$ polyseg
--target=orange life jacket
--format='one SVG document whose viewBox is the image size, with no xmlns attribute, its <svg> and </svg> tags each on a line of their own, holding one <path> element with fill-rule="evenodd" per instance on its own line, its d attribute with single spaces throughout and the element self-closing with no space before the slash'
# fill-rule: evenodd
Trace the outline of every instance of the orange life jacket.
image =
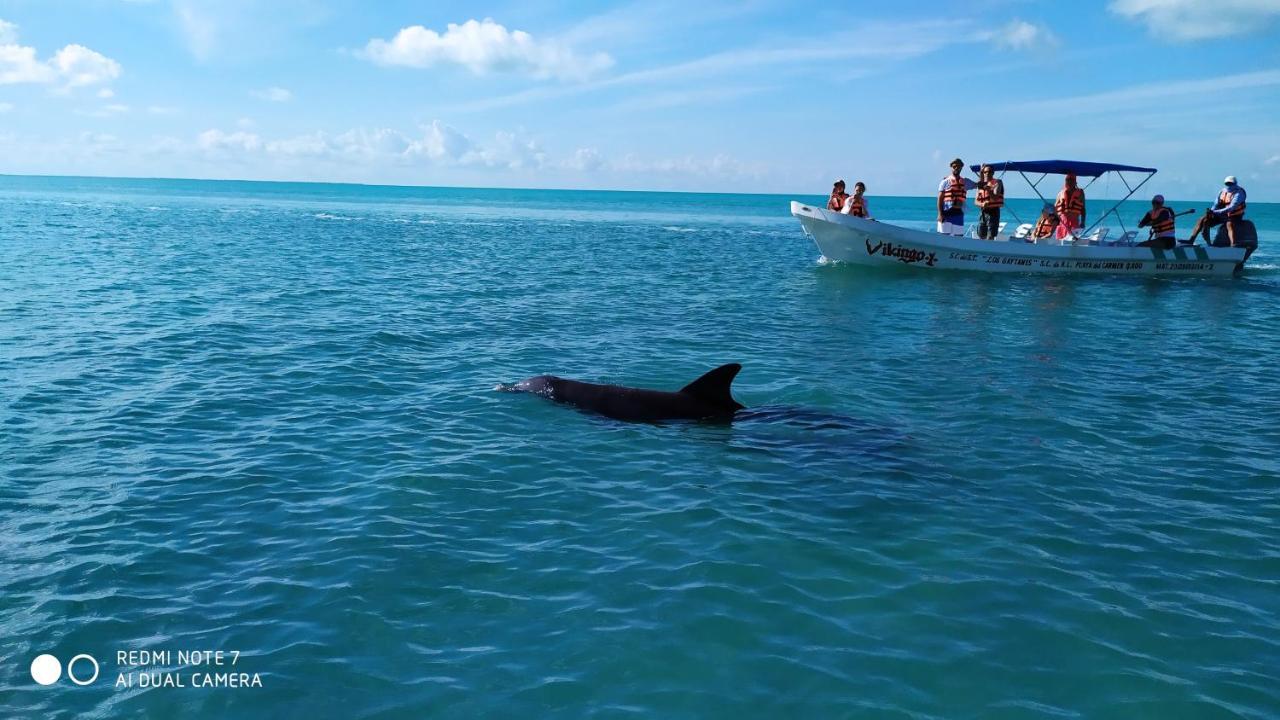
<svg viewBox="0 0 1280 720">
<path fill-rule="evenodd" d="M 844 193 L 839 193 L 833 192 L 829 198 L 827 209 L 832 211 L 839 212 L 842 210 L 844 202 L 847 199 L 848 195 Z"/>
<path fill-rule="evenodd" d="M 856 194 L 851 196 L 850 197 L 850 209 L 848 214 L 852 216 L 865 218 L 867 216 L 865 198 Z"/>
<path fill-rule="evenodd" d="M 942 197 L 944 202 L 944 207 L 949 207 L 949 211 L 963 211 L 967 196 L 967 190 L 963 179 L 953 175 L 948 177 L 949 184 L 942 193 Z"/>
<path fill-rule="evenodd" d="M 1227 213 L 1227 217 L 1234 219 L 1242 217 L 1245 211 L 1246 202 L 1242 201 L 1238 207 Z M 1231 203 L 1231 194 L 1225 189 L 1219 194 L 1218 202 L 1220 206 L 1225 207 Z"/>
<path fill-rule="evenodd" d="M 1169 236 L 1174 234 L 1175 224 L 1174 213 L 1168 208 L 1162 208 L 1157 211 L 1153 211 L 1151 226 L 1155 237 L 1162 237 Z"/>
<path fill-rule="evenodd" d="M 977 191 L 976 198 L 976 202 L 979 207 L 983 209 L 998 209 L 1002 207 L 1004 203 L 1003 187 L 1001 180 L 993 179 L 981 185 Z"/>
<path fill-rule="evenodd" d="M 1048 237 L 1053 234 L 1055 228 L 1058 224 L 1056 216 L 1046 216 L 1042 215 L 1037 223 L 1033 234 L 1035 238 L 1041 238 Z"/>
<path fill-rule="evenodd" d="M 1055 211 L 1073 218 L 1077 219 L 1081 217 L 1085 208 L 1085 201 L 1083 189 L 1077 187 L 1073 189 L 1064 187 L 1060 192 L 1055 203 Z"/>
</svg>

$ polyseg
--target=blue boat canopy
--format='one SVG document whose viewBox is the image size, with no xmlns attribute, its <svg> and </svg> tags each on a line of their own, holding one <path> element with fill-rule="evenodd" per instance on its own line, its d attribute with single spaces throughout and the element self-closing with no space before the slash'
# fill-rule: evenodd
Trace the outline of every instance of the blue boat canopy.
<svg viewBox="0 0 1280 720">
<path fill-rule="evenodd" d="M 1112 171 L 1127 172 L 1157 173 L 1157 169 L 1117 164 L 1064 160 L 1039 160 L 1035 161 L 1011 161 L 987 163 L 991 165 L 994 171 L 1012 171 L 1064 175 L 1070 172 L 1083 177 L 1096 177 Z M 982 165 L 971 165 L 972 172 L 978 173 Z"/>
</svg>

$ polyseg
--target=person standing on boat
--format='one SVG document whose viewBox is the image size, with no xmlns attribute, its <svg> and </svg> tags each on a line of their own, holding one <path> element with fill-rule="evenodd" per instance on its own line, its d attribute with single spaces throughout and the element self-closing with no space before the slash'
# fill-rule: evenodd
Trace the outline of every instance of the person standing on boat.
<svg viewBox="0 0 1280 720">
<path fill-rule="evenodd" d="M 1138 228 L 1151 226 L 1151 237 L 1146 241 L 1137 244 L 1142 247 L 1156 247 L 1164 249 L 1172 249 L 1176 246 L 1175 223 L 1175 214 L 1172 209 L 1165 206 L 1163 196 L 1158 194 L 1152 198 L 1152 209 L 1138 222 Z"/>
<path fill-rule="evenodd" d="M 1069 235 L 1073 235 L 1074 231 L 1084 226 L 1086 216 L 1084 190 L 1078 186 L 1076 173 L 1068 171 L 1064 178 L 1064 185 L 1057 197 L 1054 208 L 1059 220 L 1056 237 L 1062 239 Z"/>
<path fill-rule="evenodd" d="M 1203 231 L 1206 244 L 1211 244 L 1209 229 L 1222 224 L 1226 225 L 1230 245 L 1235 246 L 1236 224 L 1243 219 L 1246 207 L 1247 192 L 1237 184 L 1235 176 L 1227 176 L 1224 180 L 1224 188 L 1220 193 L 1214 206 L 1206 210 L 1205 214 L 1199 219 L 1187 243 L 1193 243 L 1198 235 Z"/>
<path fill-rule="evenodd" d="M 863 182 L 859 181 L 854 184 L 854 193 L 847 198 L 841 210 L 842 213 L 856 217 L 870 219 L 868 207 L 864 195 L 866 187 Z"/>
<path fill-rule="evenodd" d="M 937 231 L 942 234 L 958 236 L 963 236 L 965 230 L 964 213 L 967 191 L 977 187 L 977 182 L 959 175 L 965 165 L 959 157 L 950 163 L 951 173 L 943 179 L 939 186 L 937 206 Z"/>
<path fill-rule="evenodd" d="M 1002 180 L 995 178 L 993 167 L 984 164 L 980 170 L 980 176 L 976 198 L 976 204 L 980 209 L 981 213 L 978 228 L 978 238 L 994 240 L 999 232 L 1001 213 L 1001 209 L 1004 203 L 1004 188 Z"/>
<path fill-rule="evenodd" d="M 845 191 L 846 187 L 845 181 L 841 179 L 835 182 L 827 204 L 827 209 L 836 212 L 841 212 L 848 197 Z"/>
</svg>

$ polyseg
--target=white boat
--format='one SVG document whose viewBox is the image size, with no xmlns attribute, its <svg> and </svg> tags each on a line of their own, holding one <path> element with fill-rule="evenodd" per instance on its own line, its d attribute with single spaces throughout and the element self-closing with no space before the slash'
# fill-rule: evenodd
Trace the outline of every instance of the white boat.
<svg viewBox="0 0 1280 720">
<path fill-rule="evenodd" d="M 991 163 L 1002 175 L 1011 170 L 1019 172 L 1034 191 L 1045 176 L 1075 172 L 1076 176 L 1096 178 L 1110 172 L 1140 172 L 1148 175 L 1134 186 L 1123 180 L 1130 192 L 1090 226 L 1060 240 L 1054 238 L 1032 239 L 1030 223 L 1020 223 L 1010 233 L 1003 230 L 1014 223 L 1004 223 L 995 240 L 977 239 L 972 226 L 964 236 L 945 235 L 852 216 L 793 201 L 790 209 L 826 260 L 859 265 L 1008 272 L 1168 275 L 1213 275 L 1228 276 L 1239 270 L 1256 245 L 1256 233 L 1246 220 L 1252 246 L 1225 247 L 1225 228 L 1220 226 L 1215 245 L 1181 245 L 1171 249 L 1137 246 L 1136 231 L 1125 230 L 1116 209 L 1155 174 L 1155 169 L 1099 163 L 1056 161 Z M 1122 225 L 1116 236 L 1100 224 L 1111 215 Z M 1042 174 L 1034 183 L 1026 176 L 1027 172 Z"/>
</svg>

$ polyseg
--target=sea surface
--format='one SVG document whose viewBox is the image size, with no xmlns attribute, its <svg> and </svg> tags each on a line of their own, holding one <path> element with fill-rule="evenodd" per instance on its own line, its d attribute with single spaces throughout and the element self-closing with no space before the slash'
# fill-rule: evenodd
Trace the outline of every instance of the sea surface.
<svg viewBox="0 0 1280 720">
<path fill-rule="evenodd" d="M 1278 718 L 1280 705 L 1280 205 L 1249 203 L 1262 244 L 1243 277 L 1218 280 L 875 271 L 821 265 L 782 196 L 448 189 L 225 182 L 0 177 L 0 717 L 7 718 L 1112 718 Z M 621 424 L 494 387 L 540 373 L 673 390 L 726 361 L 743 363 L 734 394 L 754 411 L 737 424 Z M 102 676 L 85 686 L 33 683 L 29 664 L 39 654 L 94 656 Z M 119 651 L 239 651 L 235 667 L 119 664 Z M 931 198 L 870 198 L 877 218 L 928 228 Z M 191 688 L 199 671 L 258 673 L 262 688 Z M 169 673 L 186 687 L 141 687 L 139 676 Z M 1146 208 L 1134 202 L 1121 211 L 1129 224 Z"/>
</svg>

